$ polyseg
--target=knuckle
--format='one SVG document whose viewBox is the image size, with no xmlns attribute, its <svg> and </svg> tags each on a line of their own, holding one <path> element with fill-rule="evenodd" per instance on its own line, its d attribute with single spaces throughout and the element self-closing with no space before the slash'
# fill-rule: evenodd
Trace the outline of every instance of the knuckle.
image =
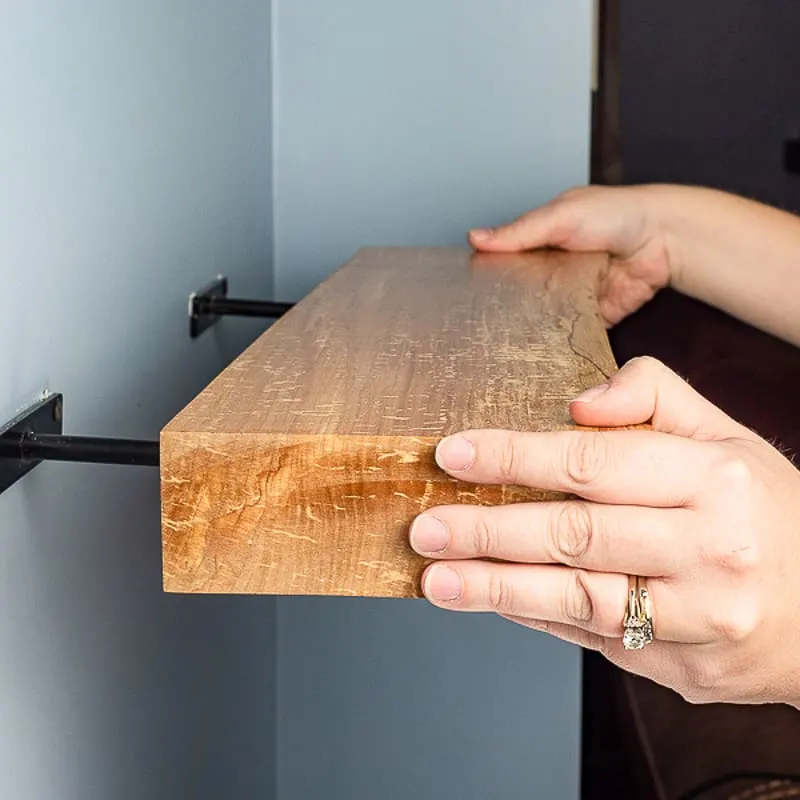
<svg viewBox="0 0 800 800">
<path fill-rule="evenodd" d="M 583 560 L 589 551 L 593 540 L 594 524 L 589 504 L 579 501 L 563 503 L 556 515 L 552 529 L 552 545 L 554 560 L 569 564 L 576 564 Z"/>
<path fill-rule="evenodd" d="M 515 482 L 519 473 L 521 458 L 521 449 L 515 435 L 507 435 L 502 444 L 499 455 L 499 467 L 501 480 L 505 483 L 510 484 Z"/>
<path fill-rule="evenodd" d="M 761 614 L 756 603 L 748 601 L 739 603 L 735 606 L 713 613 L 709 619 L 709 625 L 712 633 L 716 639 L 733 644 L 742 642 L 754 633 L 758 628 L 761 622 Z"/>
<path fill-rule="evenodd" d="M 733 498 L 749 491 L 753 483 L 753 471 L 749 462 L 742 453 L 725 453 L 714 466 L 713 473 L 715 486 Z"/>
<path fill-rule="evenodd" d="M 557 194 L 554 200 L 556 202 L 583 196 L 586 192 L 588 187 L 581 185 L 575 185 L 563 190 L 558 194 Z"/>
<path fill-rule="evenodd" d="M 651 356 L 645 355 L 632 357 L 622 368 L 627 372 L 635 373 L 650 376 L 660 376 L 669 371 L 665 364 L 661 361 Z"/>
<path fill-rule="evenodd" d="M 702 559 L 706 564 L 735 578 L 746 579 L 758 572 L 762 560 L 759 543 L 749 536 L 746 540 L 738 539 L 733 543 L 726 538 L 720 537 L 706 543 L 702 549 Z"/>
<path fill-rule="evenodd" d="M 501 574 L 497 572 L 493 572 L 490 578 L 488 588 L 488 602 L 491 609 L 499 613 L 505 614 L 516 615 L 516 609 L 513 589 L 510 582 Z"/>
<path fill-rule="evenodd" d="M 607 448 L 604 438 L 598 433 L 580 433 L 571 438 L 565 450 L 565 471 L 570 481 L 579 486 L 585 486 L 594 483 L 606 468 L 608 457 Z"/>
<path fill-rule="evenodd" d="M 758 571 L 761 561 L 761 557 L 759 552 L 759 548 L 755 542 L 750 543 L 730 549 L 718 553 L 718 563 L 725 571 L 737 576 L 744 577 L 751 575 Z"/>
<path fill-rule="evenodd" d="M 473 527 L 473 549 L 476 555 L 486 557 L 497 553 L 499 548 L 499 538 L 496 526 L 488 514 L 479 514 L 476 518 Z"/>
<path fill-rule="evenodd" d="M 564 190 L 555 196 L 552 203 L 568 203 L 580 201 L 597 193 L 597 186 L 576 185 Z"/>
<path fill-rule="evenodd" d="M 567 582 L 564 597 L 564 616 L 569 623 L 584 625 L 592 621 L 594 609 L 588 586 L 586 573 L 580 570 L 573 570 Z"/>
<path fill-rule="evenodd" d="M 562 212 L 564 208 L 568 208 L 575 203 L 583 199 L 585 187 L 575 186 L 562 191 L 554 196 L 545 207 L 552 211 Z"/>
</svg>

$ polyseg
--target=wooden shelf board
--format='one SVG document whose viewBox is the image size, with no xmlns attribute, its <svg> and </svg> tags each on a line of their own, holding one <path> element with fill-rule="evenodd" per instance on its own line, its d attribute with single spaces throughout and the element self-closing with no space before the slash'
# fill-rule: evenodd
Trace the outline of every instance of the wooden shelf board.
<svg viewBox="0 0 800 800">
<path fill-rule="evenodd" d="M 599 383 L 616 368 L 595 298 L 596 273 L 606 265 L 606 255 L 547 252 L 486 256 L 460 248 L 397 248 L 364 248 L 285 315 L 224 370 L 163 429 L 161 439 L 164 589 L 171 592 L 417 597 L 424 563 L 408 546 L 408 526 L 423 509 L 445 503 L 499 503 L 533 501 L 553 497 L 533 489 L 468 485 L 449 478 L 434 465 L 434 448 L 444 435 L 466 429 L 556 430 L 574 428 L 568 412 L 569 399 Z"/>
</svg>

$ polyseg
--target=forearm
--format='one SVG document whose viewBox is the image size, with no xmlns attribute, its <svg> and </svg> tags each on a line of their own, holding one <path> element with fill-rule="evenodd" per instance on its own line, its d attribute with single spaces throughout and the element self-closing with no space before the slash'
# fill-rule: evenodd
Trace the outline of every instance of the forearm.
<svg viewBox="0 0 800 800">
<path fill-rule="evenodd" d="M 800 217 L 743 198 L 709 189 L 660 186 L 652 187 L 654 203 L 658 205 L 657 218 L 663 220 L 672 273 L 671 284 L 676 290 L 717 307 L 750 324 L 800 346 Z"/>
</svg>

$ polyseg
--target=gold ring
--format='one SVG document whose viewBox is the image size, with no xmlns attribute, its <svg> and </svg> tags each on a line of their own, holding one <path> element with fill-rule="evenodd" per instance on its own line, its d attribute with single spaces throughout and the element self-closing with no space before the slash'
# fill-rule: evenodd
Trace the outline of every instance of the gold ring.
<svg viewBox="0 0 800 800">
<path fill-rule="evenodd" d="M 654 634 L 651 599 L 646 584 L 645 579 L 637 576 L 630 576 L 627 608 L 624 621 L 623 647 L 627 650 L 640 650 L 654 641 Z"/>
</svg>

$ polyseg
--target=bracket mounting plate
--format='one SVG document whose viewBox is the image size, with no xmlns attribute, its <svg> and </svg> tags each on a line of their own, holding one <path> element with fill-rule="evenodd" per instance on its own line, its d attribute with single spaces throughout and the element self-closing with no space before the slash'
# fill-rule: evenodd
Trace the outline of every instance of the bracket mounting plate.
<svg viewBox="0 0 800 800">
<path fill-rule="evenodd" d="M 226 298 L 228 293 L 228 279 L 221 276 L 189 296 L 190 338 L 196 338 L 218 321 L 219 315 L 209 312 L 204 306 L 203 301 L 209 298 Z"/>
<path fill-rule="evenodd" d="M 4 492 L 38 465 L 40 460 L 22 458 L 21 453 L 15 456 L 12 452 L 3 452 L 18 443 L 20 434 L 63 434 L 63 396 L 59 394 L 51 394 L 21 413 L 5 425 L 0 426 L 0 454 L 8 457 L 0 457 L 0 493 Z"/>
</svg>

